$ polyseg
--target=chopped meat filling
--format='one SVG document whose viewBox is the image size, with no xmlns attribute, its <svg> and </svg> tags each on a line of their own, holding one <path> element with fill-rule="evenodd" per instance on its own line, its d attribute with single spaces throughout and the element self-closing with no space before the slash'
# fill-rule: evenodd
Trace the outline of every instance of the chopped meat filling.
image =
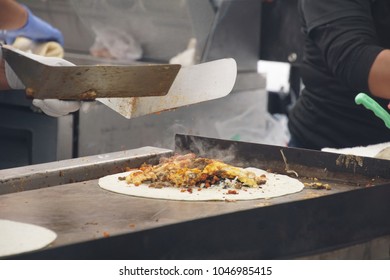
<svg viewBox="0 0 390 280">
<path fill-rule="evenodd" d="M 230 188 L 240 189 L 244 186 L 249 187 L 259 187 L 266 182 L 266 176 L 258 176 L 254 173 L 241 168 L 232 166 L 217 160 L 198 157 L 192 153 L 184 155 L 177 155 L 167 158 L 161 158 L 159 164 L 156 165 L 144 164 L 137 170 L 126 177 L 126 183 L 138 186 L 143 183 L 150 183 L 150 187 L 157 188 L 169 187 L 190 188 L 192 192 L 192 187 L 203 188 L 208 188 L 214 185 L 223 185 Z"/>
</svg>

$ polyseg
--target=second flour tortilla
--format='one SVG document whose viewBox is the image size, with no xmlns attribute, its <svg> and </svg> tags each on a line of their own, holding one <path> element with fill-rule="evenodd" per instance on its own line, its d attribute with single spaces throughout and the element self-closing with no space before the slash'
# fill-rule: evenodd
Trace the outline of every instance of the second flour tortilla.
<svg viewBox="0 0 390 280">
<path fill-rule="evenodd" d="M 236 200 L 249 200 L 276 197 L 299 192 L 304 188 L 304 185 L 298 180 L 285 175 L 273 174 L 260 169 L 250 167 L 245 169 L 253 172 L 258 176 L 266 173 L 267 182 L 260 187 L 262 188 L 253 188 L 243 187 L 242 189 L 236 190 L 237 194 L 227 194 L 228 190 L 220 186 L 213 186 L 210 188 L 203 188 L 199 191 L 197 187 L 192 188 L 192 193 L 183 190 L 183 188 L 172 187 L 156 188 L 150 188 L 148 184 L 143 184 L 136 186 L 129 184 L 124 180 L 119 180 L 134 171 L 132 171 L 106 176 L 99 179 L 98 184 L 103 189 L 117 193 L 139 197 L 160 199 L 173 200 L 196 201 L 213 201 Z"/>
<path fill-rule="evenodd" d="M 7 220 L 0 219 L 0 257 L 4 257 L 33 251 L 41 249 L 49 245 L 57 238 L 57 234 L 51 230 L 43 227 L 31 224 Z"/>
</svg>

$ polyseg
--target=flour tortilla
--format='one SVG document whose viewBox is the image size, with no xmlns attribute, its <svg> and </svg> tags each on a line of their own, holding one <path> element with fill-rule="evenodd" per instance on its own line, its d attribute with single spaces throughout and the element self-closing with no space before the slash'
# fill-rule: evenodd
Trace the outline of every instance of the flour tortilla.
<svg viewBox="0 0 390 280">
<path fill-rule="evenodd" d="M 45 247 L 51 243 L 56 239 L 57 235 L 52 231 L 43 227 L 38 226 L 30 224 L 18 222 L 7 220 L 0 220 L 0 257 L 4 257 L 23 253 L 38 250 Z"/>
<path fill-rule="evenodd" d="M 269 198 L 281 196 L 294 193 L 301 191 L 304 187 L 303 183 L 295 179 L 285 175 L 281 175 L 270 173 L 260 169 L 254 168 L 246 168 L 246 170 L 251 171 L 258 175 L 266 174 L 267 181 L 266 184 L 261 185 L 261 188 L 255 188 L 243 187 L 242 189 L 236 190 L 237 194 L 227 194 L 228 189 L 224 189 L 220 186 L 213 186 L 210 188 L 198 190 L 197 188 L 193 188 L 191 193 L 187 191 L 182 192 L 180 188 L 174 187 L 166 187 L 159 189 L 149 187 L 149 184 L 143 184 L 136 186 L 129 184 L 124 180 L 119 179 L 120 177 L 124 177 L 135 171 L 126 172 L 107 176 L 100 179 L 98 183 L 101 188 L 117 193 L 140 197 L 160 199 L 173 200 L 198 201 L 213 201 L 236 200 L 248 200 Z"/>
<path fill-rule="evenodd" d="M 64 56 L 64 50 L 62 46 L 58 43 L 54 41 L 42 42 L 36 42 L 30 39 L 23 37 L 17 37 L 12 45 L 15 48 L 21 50 L 25 52 L 39 55 L 49 57 L 56 57 L 63 58 Z"/>
</svg>

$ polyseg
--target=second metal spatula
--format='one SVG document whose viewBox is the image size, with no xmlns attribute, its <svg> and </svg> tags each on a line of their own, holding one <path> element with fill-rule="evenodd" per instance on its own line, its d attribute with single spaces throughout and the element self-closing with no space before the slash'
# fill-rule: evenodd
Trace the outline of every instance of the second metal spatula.
<svg viewBox="0 0 390 280">
<path fill-rule="evenodd" d="M 26 87 L 26 91 L 31 98 L 45 99 L 88 100 L 107 97 L 132 97 L 155 96 L 162 96 L 167 94 L 181 66 L 176 64 L 145 65 L 119 66 L 110 65 L 94 66 L 50 66 L 35 60 L 27 56 L 22 52 L 14 49 L 8 46 L 2 46 L 3 57 Z"/>
<path fill-rule="evenodd" d="M 236 61 L 232 58 L 226 58 L 181 68 L 175 80 L 166 96 L 137 97 L 129 98 L 101 98 L 96 99 L 128 119 L 159 112 L 176 109 L 177 108 L 198 103 L 218 99 L 226 96 L 232 91 L 236 81 L 237 73 L 237 66 Z"/>
</svg>

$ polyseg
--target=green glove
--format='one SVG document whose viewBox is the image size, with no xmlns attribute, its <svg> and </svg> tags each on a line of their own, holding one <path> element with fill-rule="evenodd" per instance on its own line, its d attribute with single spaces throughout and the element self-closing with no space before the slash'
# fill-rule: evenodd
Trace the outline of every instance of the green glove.
<svg viewBox="0 0 390 280">
<path fill-rule="evenodd" d="M 390 114 L 383 108 L 374 100 L 366 94 L 364 93 L 359 93 L 355 98 L 355 103 L 359 105 L 362 104 L 366 108 L 374 112 L 375 115 L 384 121 L 385 125 L 390 129 Z"/>
</svg>

